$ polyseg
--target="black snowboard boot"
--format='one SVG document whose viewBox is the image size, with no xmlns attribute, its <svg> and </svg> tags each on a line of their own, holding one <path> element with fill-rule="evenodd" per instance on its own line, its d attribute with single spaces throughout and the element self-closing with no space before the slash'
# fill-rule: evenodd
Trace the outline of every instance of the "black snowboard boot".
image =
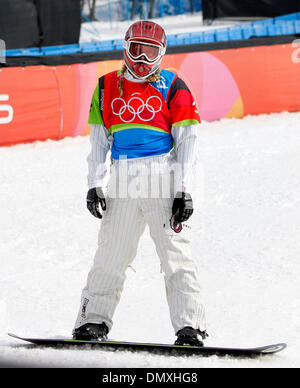
<svg viewBox="0 0 300 388">
<path fill-rule="evenodd" d="M 78 328 L 73 331 L 73 339 L 78 340 L 84 340 L 88 341 L 93 340 L 107 340 L 107 335 L 109 330 L 106 324 L 104 322 L 100 324 L 90 323 L 84 324 L 84 325 Z"/>
<path fill-rule="evenodd" d="M 207 337 L 206 332 L 201 332 L 200 330 L 192 328 L 187 326 L 180 330 L 176 333 L 177 337 L 177 340 L 175 341 L 175 345 L 179 345 L 184 346 L 182 345 L 199 346 L 203 346 L 203 340 Z"/>
</svg>

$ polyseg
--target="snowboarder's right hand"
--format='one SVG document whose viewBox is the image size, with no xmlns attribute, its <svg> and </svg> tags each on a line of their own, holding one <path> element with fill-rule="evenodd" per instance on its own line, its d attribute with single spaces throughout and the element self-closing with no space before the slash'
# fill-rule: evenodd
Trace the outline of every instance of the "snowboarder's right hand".
<svg viewBox="0 0 300 388">
<path fill-rule="evenodd" d="M 103 211 L 107 210 L 106 209 L 106 201 L 101 187 L 96 187 L 98 188 L 93 188 L 88 190 L 87 197 L 87 207 L 91 214 L 96 217 L 100 219 L 102 218 L 102 215 L 99 210 L 99 204 L 100 204 Z"/>
</svg>

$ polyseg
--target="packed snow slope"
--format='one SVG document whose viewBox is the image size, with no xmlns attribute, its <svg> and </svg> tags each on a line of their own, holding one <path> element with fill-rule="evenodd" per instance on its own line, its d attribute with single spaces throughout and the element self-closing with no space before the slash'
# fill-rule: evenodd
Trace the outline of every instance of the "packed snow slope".
<svg viewBox="0 0 300 388">
<path fill-rule="evenodd" d="M 167 367 L 226 368 L 253 367 L 300 367 L 300 361 L 300 259 L 300 113 L 285 113 L 224 120 L 211 123 L 203 123 L 199 132 L 198 155 L 199 186 L 195 200 L 193 253 L 199 265 L 206 304 L 209 336 L 206 345 L 250 347 L 272 343 L 287 342 L 289 348 L 276 355 L 255 359 L 220 358 L 216 356 L 206 358 L 153 355 L 145 353 L 114 352 L 91 349 L 44 349 L 31 347 L 7 336 L 8 331 L 24 336 L 41 337 L 70 336 L 79 305 L 80 295 L 95 252 L 100 221 L 89 214 L 85 206 L 87 165 L 86 160 L 89 150 L 89 137 L 68 138 L 60 141 L 50 141 L 0 148 L 1 258 L 0 291 L 0 364 L 11 363 L 28 366 L 67 367 Z M 127 274 L 127 279 L 110 338 L 119 340 L 172 343 L 175 339 L 169 317 L 165 294 L 163 277 L 153 243 L 147 230 L 141 239 L 137 256 Z"/>
<path fill-rule="evenodd" d="M 216 20 L 208 25 L 204 25 L 203 22 L 202 12 L 198 12 L 193 14 L 185 14 L 151 19 L 163 27 L 167 35 L 171 34 L 175 34 L 200 31 L 223 28 L 226 26 L 230 26 L 241 23 L 240 21 L 228 20 Z M 118 21 L 108 21 L 102 20 L 100 21 L 88 22 L 82 23 L 80 34 L 80 43 L 84 42 L 117 39 L 123 39 L 127 30 L 132 23 L 132 20 Z"/>
</svg>

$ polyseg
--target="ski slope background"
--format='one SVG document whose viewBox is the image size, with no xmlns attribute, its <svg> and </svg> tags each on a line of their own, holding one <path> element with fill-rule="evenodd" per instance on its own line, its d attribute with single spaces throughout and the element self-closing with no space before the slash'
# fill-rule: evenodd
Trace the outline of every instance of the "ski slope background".
<svg viewBox="0 0 300 388">
<path fill-rule="evenodd" d="M 300 113 L 284 113 L 249 117 L 242 119 L 225 119 L 211 123 L 202 123 L 198 141 L 199 165 L 201 184 L 196 200 L 198 206 L 194 214 L 194 229 L 193 252 L 199 266 L 206 305 L 209 337 L 206 345 L 250 347 L 287 341 L 288 348 L 278 354 L 257 359 L 211 358 L 153 355 L 145 353 L 111 352 L 92 349 L 65 349 L 33 348 L 7 336 L 9 331 L 22 336 L 41 337 L 70 336 L 78 310 L 80 297 L 95 252 L 100 221 L 90 215 L 85 205 L 87 165 L 86 160 L 90 147 L 88 137 L 67 138 L 58 142 L 50 141 L 0 148 L 0 192 L 1 214 L 0 254 L 1 258 L 0 291 L 0 364 L 52 367 L 172 367 L 177 368 L 200 367 L 271 367 L 300 367 L 300 285 L 299 281 L 300 265 Z M 171 325 L 166 300 L 163 277 L 153 243 L 147 229 L 140 242 L 137 256 L 127 274 L 127 279 L 110 337 L 117 340 L 172 343 L 175 338 Z"/>
<path fill-rule="evenodd" d="M 197 12 L 195 13 L 161 17 L 150 19 L 153 21 L 161 25 L 164 29 L 167 35 L 174 34 L 200 31 L 223 28 L 226 26 L 230 26 L 242 23 L 237 20 L 215 20 L 210 22 L 209 25 L 204 25 L 202 12 Z M 115 20 L 109 21 L 102 20 L 100 21 L 86 22 L 81 24 L 80 39 L 80 43 L 82 42 L 117 39 L 123 39 L 127 30 L 132 23 L 132 20 L 119 21 Z"/>
</svg>

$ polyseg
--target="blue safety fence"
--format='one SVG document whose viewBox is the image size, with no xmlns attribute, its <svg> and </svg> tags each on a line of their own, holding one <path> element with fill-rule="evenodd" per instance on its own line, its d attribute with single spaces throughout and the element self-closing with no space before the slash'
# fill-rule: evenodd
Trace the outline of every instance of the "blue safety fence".
<svg viewBox="0 0 300 388">
<path fill-rule="evenodd" d="M 249 23 L 244 23 L 230 27 L 215 29 L 210 29 L 200 32 L 192 32 L 173 34 L 167 35 L 168 46 L 172 46 L 198 44 L 241 40 L 246 40 L 255 37 L 262 37 L 300 34 L 300 12 L 296 13 L 285 15 L 271 19 L 260 20 Z M 39 48 L 18 49 L 6 50 L 6 57 L 17 56 L 30 56 L 59 55 L 81 53 L 122 50 L 123 46 L 123 39 L 109 40 L 59 46 L 46 46 Z"/>
</svg>

